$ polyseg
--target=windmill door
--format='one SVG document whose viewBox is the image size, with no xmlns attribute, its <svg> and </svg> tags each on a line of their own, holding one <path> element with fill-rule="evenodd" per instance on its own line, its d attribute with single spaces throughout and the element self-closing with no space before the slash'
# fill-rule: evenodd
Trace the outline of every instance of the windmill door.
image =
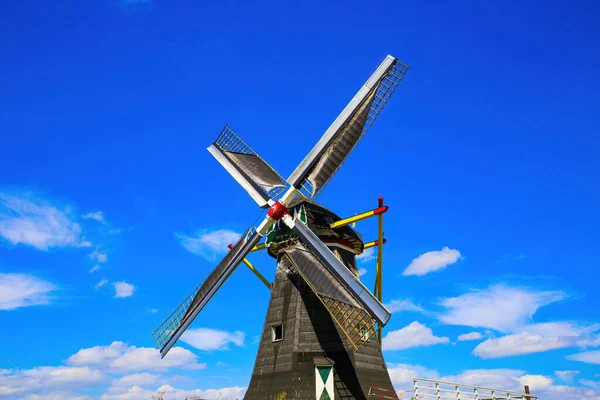
<svg viewBox="0 0 600 400">
<path fill-rule="evenodd" d="M 316 400 L 334 400 L 334 382 L 333 365 L 315 365 L 316 393 Z"/>
</svg>

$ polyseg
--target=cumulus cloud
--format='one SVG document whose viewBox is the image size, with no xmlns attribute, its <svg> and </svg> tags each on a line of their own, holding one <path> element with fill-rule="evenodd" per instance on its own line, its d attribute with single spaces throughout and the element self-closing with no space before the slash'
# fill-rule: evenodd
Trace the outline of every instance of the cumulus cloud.
<svg viewBox="0 0 600 400">
<path fill-rule="evenodd" d="M 365 249 L 361 254 L 356 257 L 357 262 L 364 263 L 372 261 L 376 259 L 377 255 L 375 251 L 375 248 L 371 247 L 372 248 Z"/>
<path fill-rule="evenodd" d="M 457 340 L 460 341 L 468 341 L 477 340 L 482 338 L 482 335 L 478 332 L 472 332 L 470 333 L 462 334 L 458 336 Z"/>
<path fill-rule="evenodd" d="M 108 283 L 108 279 L 102 279 L 102 280 L 98 282 L 95 286 L 95 289 L 98 289 L 104 286 Z"/>
<path fill-rule="evenodd" d="M 53 284 L 31 275 L 15 273 L 0 273 L 0 310 L 12 310 L 17 308 L 24 307 L 48 304 L 52 299 L 52 293 L 59 289 Z"/>
<path fill-rule="evenodd" d="M 105 222 L 103 212 L 101 211 L 96 211 L 94 212 L 90 212 L 81 216 L 84 219 L 90 219 L 103 223 Z"/>
<path fill-rule="evenodd" d="M 127 400 L 150 399 L 158 393 L 163 393 L 164 398 L 168 400 L 175 399 L 198 398 L 214 400 L 216 399 L 243 398 L 246 391 L 246 387 L 228 387 L 219 389 L 195 390 L 184 390 L 175 388 L 166 384 L 159 387 L 155 390 L 149 390 L 136 385 L 129 388 L 121 393 L 107 393 L 102 396 L 100 400 Z"/>
<path fill-rule="evenodd" d="M 135 286 L 126 282 L 115 282 L 114 281 L 113 286 L 115 290 L 115 295 L 114 297 L 118 298 L 122 298 L 131 297 L 133 294 L 135 290 Z"/>
<path fill-rule="evenodd" d="M 420 346 L 426 346 L 449 343 L 449 337 L 438 337 L 434 335 L 431 329 L 417 321 L 415 321 L 399 330 L 389 331 L 383 339 L 383 350 L 397 350 Z"/>
<path fill-rule="evenodd" d="M 440 270 L 456 262 L 461 256 L 460 251 L 453 249 L 449 249 L 448 247 L 444 247 L 439 251 L 433 251 L 427 252 L 412 260 L 408 267 L 403 272 L 404 276 L 414 275 L 421 276 L 436 271 Z"/>
<path fill-rule="evenodd" d="M 89 272 L 91 273 L 96 272 L 99 268 L 100 270 L 100 266 L 98 265 L 96 265 L 90 269 Z"/>
<path fill-rule="evenodd" d="M 96 250 L 89 254 L 89 258 L 99 263 L 106 263 L 107 261 L 107 254 L 105 253 L 100 252 Z"/>
<path fill-rule="evenodd" d="M 524 332 L 522 333 L 509 335 L 496 339 L 489 339 L 481 343 L 473 349 L 473 354 L 485 359 L 527 354 L 547 351 L 550 350 L 564 348 L 572 346 L 575 342 L 573 338 L 560 336 L 544 337 L 540 335 Z"/>
<path fill-rule="evenodd" d="M 21 369 L 9 370 L 4 374 L 0 375 L 0 396 L 4 395 L 8 395 L 12 398 L 19 395 L 19 398 L 52 398 L 59 393 L 49 394 L 53 392 L 70 391 L 100 383 L 105 379 L 105 375 L 99 371 L 86 366 L 80 367 L 69 367 L 65 366 L 53 367 L 44 366 L 30 369 Z M 58 398 L 77 398 L 77 395 L 64 393 L 63 397 L 55 397 Z M 35 393 L 40 397 L 35 397 Z"/>
<path fill-rule="evenodd" d="M 519 378 L 520 385 L 525 386 L 529 386 L 531 391 L 538 391 L 546 389 L 552 385 L 553 381 L 551 378 L 546 377 L 542 375 L 524 375 Z"/>
<path fill-rule="evenodd" d="M 541 352 L 574 346 L 582 342 L 590 333 L 594 332 L 600 328 L 599 324 L 588 324 L 576 322 L 564 321 L 552 322 L 532 324 L 528 324 L 514 329 L 516 333 L 504 336 L 499 338 L 489 339 L 479 345 L 474 349 L 473 354 L 484 358 L 494 358 Z"/>
<path fill-rule="evenodd" d="M 244 346 L 245 334 L 239 330 L 232 333 L 224 331 L 206 328 L 189 329 L 182 335 L 181 340 L 186 343 L 200 350 L 227 350 L 230 343 L 238 346 Z"/>
<path fill-rule="evenodd" d="M 169 380 L 174 381 L 175 377 L 164 378 L 161 372 L 171 372 L 171 368 L 188 369 L 197 369 L 204 368 L 206 364 L 198 364 L 197 357 L 191 352 L 180 347 L 174 347 L 162 361 L 158 350 L 149 348 L 139 348 L 120 342 L 114 342 L 107 346 L 98 346 L 82 349 L 68 358 L 65 366 L 49 367 L 40 367 L 28 369 L 0 370 L 0 397 L 34 400 L 59 400 L 124 399 L 149 399 L 159 391 L 165 393 L 164 399 L 182 399 L 188 396 L 199 396 L 206 399 L 243 398 L 246 388 L 237 386 L 218 389 L 178 389 L 167 384 Z M 93 396 L 77 393 L 79 391 L 91 391 L 101 394 Z"/>
<path fill-rule="evenodd" d="M 555 375 L 564 382 L 571 383 L 573 382 L 573 378 L 580 373 L 580 371 L 576 371 L 569 370 L 565 371 L 555 371 Z"/>
<path fill-rule="evenodd" d="M 425 313 L 425 310 L 421 307 L 415 304 L 411 300 L 405 299 L 401 300 L 393 300 L 385 305 L 388 310 L 393 313 L 396 312 L 408 311 L 415 312 Z"/>
<path fill-rule="evenodd" d="M 45 251 L 53 247 L 90 247 L 91 243 L 82 237 L 82 230 L 79 224 L 74 221 L 68 209 L 64 210 L 59 209 L 50 203 L 35 196 L 31 193 L 10 194 L 5 192 L 0 192 L 0 236 L 14 245 L 26 245 Z"/>
<path fill-rule="evenodd" d="M 441 322 L 452 325 L 458 325 L 474 327 L 488 328 L 504 332 L 512 331 L 529 322 L 536 311 L 543 306 L 567 298 L 564 293 L 557 291 L 538 291 L 528 288 L 512 287 L 500 284 L 482 290 L 473 290 L 468 293 L 456 297 L 443 299 L 439 304 L 448 310 L 437 317 Z"/>
<path fill-rule="evenodd" d="M 109 372 L 155 371 L 159 371 L 174 367 L 189 369 L 201 369 L 206 367 L 206 364 L 198 364 L 198 357 L 189 350 L 179 347 L 173 347 L 164 359 L 161 359 L 160 353 L 157 349 L 153 348 L 130 346 L 123 342 L 114 342 L 107 346 L 96 346 L 79 350 L 78 352 L 67 359 L 67 364 L 74 366 L 80 366 L 85 365 Z"/>
<path fill-rule="evenodd" d="M 578 361 L 586 363 L 595 364 L 600 364 L 600 350 L 593 350 L 595 351 L 590 351 L 582 352 L 575 354 L 567 356 L 567 359 L 575 361 Z"/>
<path fill-rule="evenodd" d="M 229 251 L 227 246 L 231 243 L 236 243 L 239 239 L 241 235 L 239 233 L 225 229 L 211 231 L 205 230 L 200 230 L 196 232 L 195 236 L 188 236 L 178 233 L 174 234 L 180 243 L 185 249 L 194 254 L 199 255 L 212 262 L 217 261 L 217 256 L 226 254 Z"/>
<path fill-rule="evenodd" d="M 410 387 L 412 390 L 413 378 L 434 379 L 439 379 L 439 374 L 437 371 L 418 365 L 413 365 L 400 363 L 394 364 L 392 363 L 387 365 L 389 374 L 393 385 L 398 391 L 406 390 Z"/>
<path fill-rule="evenodd" d="M 522 391 L 522 387 L 519 381 L 519 377 L 523 376 L 524 371 L 513 369 L 475 369 L 473 370 L 466 370 L 459 374 L 440 378 L 443 380 L 449 382 L 457 382 L 465 385 L 478 386 L 508 390 Z"/>
</svg>

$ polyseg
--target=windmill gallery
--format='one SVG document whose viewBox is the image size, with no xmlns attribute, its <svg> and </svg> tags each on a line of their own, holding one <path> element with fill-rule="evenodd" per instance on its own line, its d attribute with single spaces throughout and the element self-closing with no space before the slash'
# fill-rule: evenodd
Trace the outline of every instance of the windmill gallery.
<svg viewBox="0 0 600 400">
<path fill-rule="evenodd" d="M 341 218 L 315 201 L 385 106 L 410 67 L 388 55 L 325 132 L 318 142 L 286 180 L 281 176 L 227 126 L 208 149 L 215 158 L 261 207 L 268 210 L 264 220 L 256 227 L 251 227 L 209 275 L 153 334 L 162 356 L 167 353 L 238 265 L 243 262 L 253 269 L 245 258 L 251 251 L 264 248 L 278 262 L 273 285 L 256 272 L 263 282 L 271 288 L 271 296 L 251 380 L 244 398 L 248 400 L 271 399 L 285 393 L 287 399 L 366 399 L 372 387 L 393 390 L 392 384 L 382 355 L 380 329 L 386 325 L 391 315 L 381 302 L 381 286 L 377 284 L 373 293 L 361 283 L 354 258 L 363 252 L 365 245 L 360 236 L 348 223 L 340 223 Z M 368 215 L 382 214 L 387 208 L 381 205 Z M 366 246 L 383 245 L 381 230 L 379 240 Z"/>
</svg>

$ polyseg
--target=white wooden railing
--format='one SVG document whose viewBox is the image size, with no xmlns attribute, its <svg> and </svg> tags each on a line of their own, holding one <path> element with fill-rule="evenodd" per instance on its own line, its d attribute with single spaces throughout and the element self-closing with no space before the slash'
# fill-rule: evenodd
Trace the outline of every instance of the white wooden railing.
<svg viewBox="0 0 600 400">
<path fill-rule="evenodd" d="M 512 391 L 472 386 L 455 383 L 418 378 L 414 378 L 414 393 L 413 397 L 418 400 L 422 399 L 427 400 L 433 399 L 440 400 L 445 399 L 464 400 L 538 400 L 538 396 L 532 394 L 516 392 Z"/>
</svg>

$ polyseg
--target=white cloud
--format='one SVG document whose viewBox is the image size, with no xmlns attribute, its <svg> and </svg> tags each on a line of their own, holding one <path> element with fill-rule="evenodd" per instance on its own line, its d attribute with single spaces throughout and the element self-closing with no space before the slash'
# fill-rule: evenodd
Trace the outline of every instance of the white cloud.
<svg viewBox="0 0 600 400">
<path fill-rule="evenodd" d="M 38 398 L 43 399 L 55 397 L 48 394 L 57 391 L 73 390 L 79 388 L 84 388 L 101 382 L 105 379 L 105 375 L 99 371 L 86 366 L 80 367 L 68 367 L 64 366 L 54 367 L 49 367 L 46 366 L 29 369 L 22 369 L 8 370 L 7 373 L 0 375 L 0 396 L 5 395 L 10 395 L 12 399 L 17 395 L 21 398 Z M 77 395 L 71 394 L 66 394 L 63 398 L 77 398 Z"/>
<path fill-rule="evenodd" d="M 398 364 L 387 364 L 388 370 L 392 383 L 396 389 L 402 391 L 412 389 L 413 382 L 413 378 L 434 379 L 439 379 L 439 374 L 438 372 L 419 365 L 413 365 L 400 363 Z"/>
<path fill-rule="evenodd" d="M 575 354 L 567 356 L 566 358 L 570 360 L 578 361 L 586 363 L 595 364 L 600 364 L 600 350 L 596 350 L 594 351 L 590 351 L 582 352 Z"/>
<path fill-rule="evenodd" d="M 581 372 L 579 371 L 554 371 L 556 376 L 560 379 L 564 381 L 564 382 L 571 383 L 573 382 L 573 378 Z"/>
<path fill-rule="evenodd" d="M 579 382 L 581 384 L 588 387 L 595 389 L 600 389 L 600 383 L 597 382 L 592 380 L 586 379 L 580 379 Z"/>
<path fill-rule="evenodd" d="M 521 393 L 523 389 L 518 378 L 524 374 L 523 371 L 511 369 L 476 369 L 474 370 L 467 370 L 457 375 L 442 377 L 441 380 L 448 382 L 454 382 L 466 385 L 485 387 L 506 390 L 517 390 Z"/>
<path fill-rule="evenodd" d="M 397 350 L 420 346 L 428 346 L 443 343 L 449 343 L 449 337 L 438 337 L 434 335 L 431 329 L 417 321 L 415 321 L 399 330 L 389 331 L 383 339 L 383 350 Z"/>
<path fill-rule="evenodd" d="M 122 342 L 114 342 L 107 346 L 97 346 L 80 350 L 75 354 L 71 356 L 67 359 L 67 364 L 75 366 L 87 365 L 109 372 L 121 372 L 144 371 L 152 370 L 157 371 L 164 370 L 168 368 L 176 367 L 188 369 L 201 369 L 206 367 L 206 364 L 198 364 L 198 357 L 189 350 L 179 347 L 173 347 L 165 357 L 161 360 L 160 353 L 157 349 L 153 348 L 130 346 Z"/>
<path fill-rule="evenodd" d="M 364 276 L 368 271 L 364 268 L 359 268 L 358 270 L 359 276 Z"/>
<path fill-rule="evenodd" d="M 101 288 L 102 287 L 108 283 L 108 279 L 105 278 L 100 281 L 95 285 L 95 289 Z"/>
<path fill-rule="evenodd" d="M 372 261 L 376 259 L 377 255 L 374 247 L 370 247 L 372 248 L 365 249 L 361 254 L 356 257 L 357 262 L 364 263 Z"/>
<path fill-rule="evenodd" d="M 558 337 L 562 336 L 567 337 L 576 337 L 578 338 L 594 332 L 600 329 L 600 324 L 591 324 L 574 321 L 558 321 L 556 322 L 550 322 L 529 324 L 516 328 L 515 332 L 528 332 L 528 333 L 541 335 L 545 337 Z"/>
<path fill-rule="evenodd" d="M 115 290 L 115 297 L 118 298 L 123 298 L 132 296 L 135 290 L 135 286 L 126 282 L 115 282 L 114 281 L 113 286 Z"/>
<path fill-rule="evenodd" d="M 194 254 L 199 255 L 212 262 L 217 261 L 217 256 L 226 254 L 229 250 L 227 245 L 231 244 L 235 244 L 239 239 L 241 235 L 239 233 L 225 229 L 212 231 L 204 230 L 197 231 L 195 236 L 188 236 L 177 233 L 175 235 L 183 247 L 190 252 Z"/>
<path fill-rule="evenodd" d="M 206 328 L 189 329 L 182 335 L 181 340 L 186 343 L 200 350 L 227 350 L 230 343 L 238 346 L 243 346 L 245 337 L 244 333 L 240 331 L 232 332 L 234 333 Z"/>
<path fill-rule="evenodd" d="M 477 340 L 482 338 L 482 335 L 478 332 L 472 332 L 470 333 L 462 334 L 458 336 L 457 340 L 460 341 L 468 341 Z"/>
<path fill-rule="evenodd" d="M 31 246 L 39 250 L 47 250 L 53 247 L 88 247 L 92 244 L 83 238 L 80 225 L 73 221 L 67 210 L 60 210 L 51 204 L 29 193 L 9 194 L 5 192 L 0 192 L 0 236 L 14 245 L 21 244 Z"/>
<path fill-rule="evenodd" d="M 538 308 L 565 298 L 566 294 L 556 291 L 537 291 L 527 288 L 511 287 L 499 284 L 483 290 L 475 290 L 457 297 L 443 299 L 439 304 L 447 309 L 446 313 L 441 314 L 438 318 L 441 322 L 452 325 L 488 328 L 503 332 L 512 331 L 523 325 L 529 321 Z"/>
<path fill-rule="evenodd" d="M 403 300 L 393 300 L 385 305 L 388 310 L 393 313 L 395 312 L 408 311 L 416 312 L 425 313 L 425 310 L 421 307 L 415 304 L 411 300 L 405 299 Z"/>
<path fill-rule="evenodd" d="M 0 273 L 0 310 L 11 310 L 22 307 L 48 304 L 52 299 L 51 294 L 59 289 L 51 283 L 31 275 L 12 273 Z"/>
<path fill-rule="evenodd" d="M 583 348 L 590 347 L 596 347 L 600 346 L 600 335 L 595 335 L 597 336 L 583 338 L 577 342 L 577 345 Z"/>
<path fill-rule="evenodd" d="M 0 370 L 0 397 L 28 400 L 90 400 L 95 399 L 114 400 L 133 399 L 131 400 L 149 399 L 159 391 L 165 393 L 165 400 L 183 399 L 193 395 L 208 399 L 243 398 L 246 388 L 236 386 L 217 389 L 180 389 L 170 386 L 169 381 L 175 381 L 176 377 L 169 373 L 165 378 L 157 371 L 171 372 L 171 368 L 190 369 L 204 368 L 206 364 L 198 364 L 196 355 L 180 347 L 174 347 L 162 361 L 158 350 L 149 348 L 139 348 L 120 342 L 114 342 L 107 346 L 97 346 L 81 350 L 67 359 L 67 365 L 55 367 L 40 367 L 29 369 Z M 98 394 L 91 396 L 77 393 L 77 391 L 93 392 Z"/>
<path fill-rule="evenodd" d="M 586 324 L 575 322 L 561 321 L 559 322 L 554 322 L 530 324 L 515 328 L 515 334 L 508 335 L 495 339 L 489 339 L 478 345 L 472 353 L 483 358 L 493 358 L 541 352 L 574 346 L 579 343 L 590 333 L 598 330 L 600 326 L 596 324 Z"/>
<path fill-rule="evenodd" d="M 89 258 L 99 263 L 106 263 L 107 261 L 107 254 L 105 253 L 99 252 L 96 250 L 89 254 Z"/>
<path fill-rule="evenodd" d="M 146 372 L 126 375 L 112 381 L 109 391 L 117 391 L 123 388 L 129 388 L 133 386 L 145 386 L 154 385 L 158 383 L 161 377 L 160 375 L 150 373 Z"/>
<path fill-rule="evenodd" d="M 443 247 L 443 249 L 439 251 L 433 251 L 427 252 L 412 260 L 408 267 L 403 272 L 403 276 L 414 275 L 421 276 L 441 269 L 456 262 L 461 256 L 460 252 L 454 249 L 450 249 L 447 247 Z"/>
<path fill-rule="evenodd" d="M 246 391 L 246 387 L 230 387 L 218 389 L 197 390 L 187 390 L 177 389 L 169 385 L 163 385 L 154 390 L 148 390 L 138 386 L 133 386 L 121 393 L 115 394 L 111 393 L 107 393 L 102 396 L 100 400 L 129 400 L 150 399 L 159 392 L 163 393 L 166 400 L 190 398 L 195 395 L 199 398 L 212 400 L 221 399 L 242 399 Z"/>
<path fill-rule="evenodd" d="M 552 385 L 553 381 L 552 379 L 541 375 L 524 375 L 519 378 L 519 381 L 522 386 L 529 386 L 531 391 L 538 391 L 546 389 Z"/>
<path fill-rule="evenodd" d="M 489 339 L 481 343 L 473 349 L 473 354 L 485 359 L 534 353 L 569 347 L 574 344 L 573 339 L 568 337 L 544 337 L 540 335 L 533 335 L 526 332 L 522 333 L 508 335 L 497 339 Z"/>
<path fill-rule="evenodd" d="M 546 390 L 539 394 L 543 394 L 543 400 L 564 400 L 568 399 L 587 400 L 600 400 L 600 393 L 593 390 L 587 388 L 570 386 L 562 385 L 555 385 L 550 387 Z"/>
<path fill-rule="evenodd" d="M 100 270 L 100 266 L 98 265 L 96 265 L 90 269 L 89 272 L 92 273 L 98 270 L 99 268 Z"/>
<path fill-rule="evenodd" d="M 90 219 L 103 223 L 105 222 L 103 212 L 101 211 L 96 211 L 94 212 L 90 212 L 82 216 L 83 219 Z"/>
</svg>

